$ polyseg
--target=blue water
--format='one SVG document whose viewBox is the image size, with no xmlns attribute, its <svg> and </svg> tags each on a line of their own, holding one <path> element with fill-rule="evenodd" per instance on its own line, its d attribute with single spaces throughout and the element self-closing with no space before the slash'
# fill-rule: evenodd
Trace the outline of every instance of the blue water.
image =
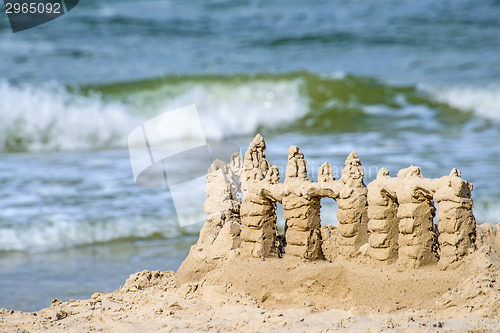
<svg viewBox="0 0 500 333">
<path fill-rule="evenodd" d="M 314 179 L 320 164 L 328 159 L 339 173 L 346 156 L 355 149 L 364 164 L 367 183 L 375 177 L 378 169 L 385 166 L 392 174 L 411 164 L 422 166 L 424 176 L 439 177 L 458 167 L 464 178 L 474 183 L 475 216 L 479 222 L 498 222 L 500 213 L 500 36 L 500 1 L 310 1 L 306 3 L 283 1 L 111 1 L 83 0 L 68 14 L 42 26 L 13 35 L 6 16 L 0 13 L 0 307 L 32 311 L 49 305 L 52 299 L 88 298 L 94 291 L 110 291 L 119 287 L 130 274 L 143 269 L 175 270 L 196 240 L 200 224 L 181 229 L 177 216 L 187 210 L 173 205 L 171 192 L 141 188 L 134 183 L 127 147 L 128 134 L 145 120 L 181 106 L 196 103 L 206 140 L 236 142 L 244 150 L 257 131 L 266 137 L 270 162 L 284 168 L 288 145 L 300 145 L 310 165 L 310 177 Z M 323 223 L 335 223 L 335 206 L 326 202 L 322 211 Z M 172 140 L 187 140 L 182 135 Z"/>
</svg>

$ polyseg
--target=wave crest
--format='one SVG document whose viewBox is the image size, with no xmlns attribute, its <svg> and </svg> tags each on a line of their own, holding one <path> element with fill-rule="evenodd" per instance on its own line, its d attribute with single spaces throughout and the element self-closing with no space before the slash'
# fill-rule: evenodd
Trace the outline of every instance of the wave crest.
<svg viewBox="0 0 500 333">
<path fill-rule="evenodd" d="M 143 81 L 78 87 L 74 89 L 55 84 L 18 86 L 0 81 L 0 152 L 21 152 L 90 150 L 120 147 L 125 147 L 130 131 L 146 120 L 163 113 L 187 105 L 196 104 L 207 140 L 219 140 L 242 135 L 253 135 L 259 131 L 269 132 L 294 131 L 317 133 L 383 130 L 391 131 L 398 128 L 392 124 L 400 120 L 401 127 L 422 128 L 434 122 L 431 132 L 440 124 L 446 126 L 463 124 L 475 116 L 500 121 L 500 94 L 498 88 L 457 88 L 435 89 L 418 85 L 402 86 L 391 85 L 372 78 L 347 75 L 324 76 L 306 72 L 287 74 L 270 74 L 222 76 L 218 75 L 170 77 Z"/>
<path fill-rule="evenodd" d="M 86 97 L 70 93 L 63 87 L 53 84 L 36 87 L 30 85 L 14 86 L 2 81 L 0 88 L 1 109 L 0 116 L 0 151 L 7 152 L 15 152 L 28 151 L 32 152 L 45 151 L 62 151 L 97 149 L 106 147 L 123 146 L 130 127 L 137 122 L 127 109 L 126 105 L 111 102 L 105 103 L 97 97 Z"/>
</svg>

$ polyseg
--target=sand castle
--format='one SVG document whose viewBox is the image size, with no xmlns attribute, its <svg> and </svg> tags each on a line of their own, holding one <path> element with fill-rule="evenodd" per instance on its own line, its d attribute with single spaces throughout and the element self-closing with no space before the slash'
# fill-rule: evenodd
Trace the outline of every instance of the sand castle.
<svg viewBox="0 0 500 333">
<path fill-rule="evenodd" d="M 360 160 L 354 151 L 347 158 L 340 179 L 334 180 L 330 163 L 326 162 L 321 166 L 317 182 L 307 179 L 308 165 L 300 149 L 296 145 L 289 148 L 284 181 L 280 182 L 279 169 L 268 162 L 265 155 L 266 145 L 259 133 L 251 143 L 242 162 L 239 154 L 234 154 L 230 163 L 215 161 L 209 171 L 207 178 L 205 211 L 209 215 L 200 233 L 198 248 L 210 248 L 213 256 L 222 256 L 228 251 L 239 249 L 239 253 L 255 257 L 286 256 L 297 256 L 307 260 L 324 259 L 332 261 L 337 257 L 350 258 L 364 255 L 376 262 L 399 263 L 409 267 L 415 267 L 436 263 L 445 268 L 475 249 L 476 225 L 472 211 L 473 203 L 471 197 L 472 185 L 461 178 L 460 170 L 453 169 L 449 175 L 436 179 L 429 179 L 422 176 L 420 168 L 413 166 L 399 171 L 396 177 L 390 177 L 386 169 L 381 169 L 376 179 L 367 186 L 364 183 L 364 173 Z M 321 198 L 331 198 L 337 201 L 338 226 L 321 226 Z M 276 210 L 278 202 L 283 205 L 285 223 L 285 235 L 278 235 Z M 438 227 L 432 222 L 436 215 Z"/>
<path fill-rule="evenodd" d="M 460 172 L 455 169 L 447 176 L 436 179 L 424 179 L 419 168 L 414 166 L 401 170 L 396 177 L 390 177 L 386 169 L 381 169 L 376 179 L 365 187 L 362 164 L 354 152 L 347 157 L 340 179 L 334 180 L 330 163 L 322 164 L 316 183 L 307 178 L 307 163 L 299 147 L 290 146 L 284 180 L 280 182 L 279 169 L 268 162 L 265 155 L 265 141 L 257 134 L 244 157 L 234 153 L 229 163 L 214 161 L 207 175 L 205 211 L 207 215 L 198 240 L 176 272 L 145 271 L 133 274 L 120 289 L 110 293 L 95 293 L 87 300 L 52 301 L 51 306 L 34 313 L 0 309 L 0 331 L 138 331 L 235 331 L 324 331 L 356 328 L 348 326 L 323 326 L 322 323 L 374 323 L 372 331 L 462 331 L 472 323 L 475 331 L 497 331 L 500 312 L 500 225 L 482 224 L 477 226 L 472 212 L 472 185 L 460 178 Z M 329 198 L 338 202 L 338 226 L 321 226 L 321 198 Z M 280 235 L 276 224 L 278 203 L 282 204 L 286 223 L 284 233 Z M 409 268 L 429 265 L 417 271 Z M 432 221 L 437 216 L 438 227 Z"/>
</svg>

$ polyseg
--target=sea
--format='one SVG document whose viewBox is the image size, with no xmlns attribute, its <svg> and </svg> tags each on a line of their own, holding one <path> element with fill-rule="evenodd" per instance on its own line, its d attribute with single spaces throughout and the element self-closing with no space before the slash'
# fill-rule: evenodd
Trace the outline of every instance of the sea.
<svg viewBox="0 0 500 333">
<path fill-rule="evenodd" d="M 33 311 L 49 306 L 53 298 L 63 300 L 88 298 L 95 292 L 110 292 L 120 287 L 130 274 L 143 270 L 176 270 L 196 240 L 202 223 L 183 226 L 178 222 L 186 211 L 204 219 L 203 210 L 184 210 L 182 201 L 174 205 L 171 189 L 148 189 L 135 184 L 128 147 L 128 135 L 143 123 L 177 108 L 195 104 L 206 142 L 234 142 L 244 152 L 255 135 L 260 132 L 266 140 L 268 161 L 284 168 L 289 145 L 299 145 L 308 161 L 310 179 L 315 179 L 320 164 L 329 160 L 337 178 L 350 151 L 356 151 L 365 169 L 365 183 L 372 181 L 381 167 L 387 168 L 393 176 L 402 168 L 417 164 L 425 177 L 441 177 L 458 167 L 463 178 L 474 184 L 474 213 L 478 223 L 500 222 L 500 0 L 315 0 L 305 1 L 266 0 L 145 0 L 85 0 L 59 19 L 19 33 L 12 33 L 3 3 L 0 8 L 0 308 Z M 322 199 L 322 224 L 335 224 L 335 201 Z M 190 124 L 180 123 L 169 139 L 178 143 L 189 141 Z"/>
</svg>

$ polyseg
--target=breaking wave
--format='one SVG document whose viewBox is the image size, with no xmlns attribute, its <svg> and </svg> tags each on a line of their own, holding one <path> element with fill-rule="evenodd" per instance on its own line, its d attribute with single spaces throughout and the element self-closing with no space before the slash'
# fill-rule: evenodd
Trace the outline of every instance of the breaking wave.
<svg viewBox="0 0 500 333">
<path fill-rule="evenodd" d="M 102 85 L 67 87 L 58 84 L 32 85 L 17 85 L 3 81 L 0 86 L 0 152 L 25 152 L 91 150 L 124 147 L 130 131 L 144 121 L 164 112 L 186 105 L 196 104 L 207 139 L 221 139 L 242 135 L 251 135 L 259 131 L 267 132 L 294 131 L 319 133 L 324 132 L 350 131 L 393 130 L 388 124 L 396 120 L 412 121 L 413 128 L 424 128 L 430 117 L 445 125 L 462 124 L 475 117 L 483 117 L 500 122 L 500 88 L 453 87 L 437 89 L 415 85 L 399 86 L 388 84 L 372 78 L 347 75 L 320 75 L 307 72 L 299 72 L 288 74 L 273 74 L 224 76 L 216 75 L 168 77 L 150 80 Z"/>
</svg>

